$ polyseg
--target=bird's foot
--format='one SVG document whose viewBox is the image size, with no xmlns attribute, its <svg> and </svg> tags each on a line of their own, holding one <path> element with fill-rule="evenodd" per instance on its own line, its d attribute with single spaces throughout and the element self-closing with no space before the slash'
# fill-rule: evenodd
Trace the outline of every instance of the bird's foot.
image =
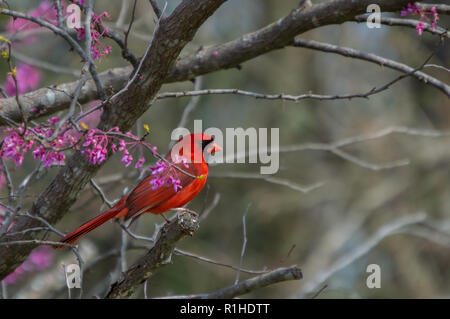
<svg viewBox="0 0 450 319">
<path fill-rule="evenodd" d="M 165 222 L 164 226 L 169 224 L 170 222 L 170 220 L 166 217 L 165 216 L 162 212 L 160 215 L 164 218 Z"/>
<path fill-rule="evenodd" d="M 185 213 L 189 213 L 195 216 L 195 217 L 199 217 L 199 214 L 196 212 L 187 208 L 175 208 L 172 210 L 180 211 L 178 212 Z"/>
</svg>

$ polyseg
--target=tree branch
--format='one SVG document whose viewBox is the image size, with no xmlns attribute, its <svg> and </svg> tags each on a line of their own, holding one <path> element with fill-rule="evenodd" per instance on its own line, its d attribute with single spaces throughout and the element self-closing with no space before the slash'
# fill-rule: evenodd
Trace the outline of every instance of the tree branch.
<svg viewBox="0 0 450 319">
<path fill-rule="evenodd" d="M 192 236 L 199 226 L 199 219 L 197 215 L 187 211 L 178 213 L 178 218 L 163 227 L 158 234 L 157 240 L 152 248 L 133 266 L 124 273 L 123 278 L 112 285 L 105 298 L 111 299 L 116 298 L 131 297 L 135 290 L 151 276 L 157 269 L 170 263 L 176 244 L 188 236 Z"/>
<path fill-rule="evenodd" d="M 294 41 L 293 46 L 298 47 L 302 47 L 325 52 L 335 53 L 347 57 L 363 60 L 383 66 L 391 68 L 412 76 L 424 83 L 434 86 L 450 97 L 450 86 L 439 80 L 421 71 L 415 71 L 415 69 L 407 65 L 385 58 L 375 55 L 375 54 L 363 52 L 349 47 L 341 47 L 336 45 L 310 40 L 296 38 Z"/>
<path fill-rule="evenodd" d="M 194 55 L 179 61 L 176 68 L 168 78 L 170 82 L 186 80 L 196 76 L 224 69 L 237 67 L 242 63 L 273 50 L 280 49 L 291 44 L 296 36 L 309 30 L 332 24 L 338 24 L 353 20 L 355 16 L 366 13 L 366 7 L 374 2 L 370 0 L 357 1 L 339 0 L 330 0 L 305 9 L 299 8 L 295 9 L 287 16 L 259 30 L 244 35 L 232 41 L 211 47 L 202 49 Z M 383 0 L 377 2 L 384 12 L 401 10 L 410 0 Z"/>
<path fill-rule="evenodd" d="M 450 14 L 450 5 L 442 4 L 437 4 L 419 3 L 415 3 L 423 10 L 429 10 L 433 7 L 435 7 L 437 12 L 441 14 Z"/>
<path fill-rule="evenodd" d="M 392 26 L 404 26 L 409 27 L 415 29 L 420 20 L 408 19 L 398 18 L 384 17 L 380 17 L 380 23 L 385 25 Z M 424 31 L 440 36 L 450 38 L 450 32 L 438 26 L 434 30 L 430 24 L 426 22 L 421 22 L 425 25 Z M 366 23 L 368 15 L 361 15 L 356 17 L 355 16 L 355 21 L 361 23 Z"/>
<path fill-rule="evenodd" d="M 374 1 L 368 0 L 354 2 L 345 0 L 332 0 L 303 9 L 295 9 L 287 16 L 255 32 L 249 33 L 229 42 L 203 49 L 192 55 L 180 59 L 165 78 L 164 82 L 168 83 L 188 80 L 197 76 L 225 69 L 237 67 L 242 63 L 269 52 L 292 44 L 295 36 L 312 29 L 322 26 L 342 23 L 348 21 L 353 21 L 355 17 L 366 12 L 366 7 Z M 77 83 L 73 82 L 56 86 L 61 92 L 46 88 L 40 89 L 23 95 L 23 102 L 26 113 L 36 109 L 28 115 L 30 120 L 59 111 L 68 107 L 71 99 L 69 94 L 74 91 Z M 132 68 L 127 66 L 126 68 L 115 68 L 99 74 L 103 87 L 111 92 L 118 92 L 128 81 Z M 17 119 L 16 113 L 17 105 L 13 99 L 3 99 L 0 106 L 0 115 L 7 116 L 12 119 Z M 384 12 L 400 10 L 410 1 L 406 0 L 382 0 L 378 2 Z M 87 81 L 82 94 L 79 98 L 81 104 L 98 98 L 95 86 L 92 81 Z M 0 124 L 5 124 L 3 120 L 0 119 Z"/>
<path fill-rule="evenodd" d="M 295 266 L 284 268 L 279 268 L 269 272 L 246 280 L 239 283 L 209 294 L 186 295 L 182 296 L 171 296 L 168 298 L 204 299 L 218 299 L 233 298 L 250 292 L 254 290 L 268 286 L 280 282 L 292 280 L 299 280 L 303 278 L 301 269 Z"/>
</svg>

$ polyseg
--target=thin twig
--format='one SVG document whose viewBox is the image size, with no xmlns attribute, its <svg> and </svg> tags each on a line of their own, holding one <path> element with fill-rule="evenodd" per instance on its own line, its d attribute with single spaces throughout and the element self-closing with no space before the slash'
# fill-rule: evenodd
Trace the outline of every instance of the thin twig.
<svg viewBox="0 0 450 319">
<path fill-rule="evenodd" d="M 7 241 L 0 242 L 0 246 L 24 245 L 36 244 L 37 245 L 45 245 L 58 247 L 62 246 L 70 248 L 76 248 L 76 246 L 75 245 L 59 242 L 50 241 L 44 240 L 30 239 L 32 240 Z"/>
<path fill-rule="evenodd" d="M 315 293 L 313 293 L 315 294 L 311 296 L 310 299 L 316 299 L 328 286 L 329 285 L 325 285 L 323 286 Z"/>
<path fill-rule="evenodd" d="M 149 0 L 150 3 L 157 18 L 158 19 L 160 19 L 162 14 L 163 14 L 164 10 L 162 12 L 161 10 L 156 2 L 156 0 Z"/>
<path fill-rule="evenodd" d="M 54 227 L 47 221 L 43 218 L 39 216 L 35 216 L 28 213 L 19 213 L 18 216 L 22 216 L 37 220 L 46 225 L 48 229 L 49 229 L 59 235 L 59 236 L 64 237 L 65 235 L 64 233 L 58 230 Z"/>
<path fill-rule="evenodd" d="M 128 37 L 135 19 L 135 15 L 137 0 L 134 0 L 134 2 L 132 12 L 131 20 L 128 27 L 127 31 L 125 32 L 124 45 L 124 50 L 127 50 L 128 48 Z"/>
<path fill-rule="evenodd" d="M 212 293 L 207 294 L 185 295 L 180 296 L 180 295 L 165 297 L 160 298 L 162 299 L 221 299 L 232 298 L 249 293 L 254 290 L 268 286 L 280 282 L 294 280 L 299 280 L 303 278 L 301 270 L 296 266 L 293 266 L 285 268 L 279 268 L 261 275 L 248 279 L 239 283 Z"/>
<path fill-rule="evenodd" d="M 301 291 L 297 297 L 303 297 L 317 290 L 327 279 L 340 270 L 346 267 L 367 253 L 381 241 L 387 237 L 395 233 L 400 229 L 406 226 L 416 224 L 422 222 L 426 219 L 426 215 L 423 213 L 417 213 L 417 214 L 401 217 L 382 226 L 371 236 L 346 254 L 340 257 L 328 267 L 320 272 L 312 278 L 308 278 L 308 282 L 303 286 Z"/>
<path fill-rule="evenodd" d="M 323 181 L 321 182 L 306 186 L 298 184 L 282 178 L 271 176 L 263 175 L 255 173 L 249 173 L 229 172 L 227 173 L 215 174 L 211 174 L 207 177 L 212 178 L 225 178 L 246 179 L 250 179 L 263 180 L 269 183 L 285 186 L 289 188 L 300 192 L 305 194 L 310 192 L 324 185 Z"/>
<path fill-rule="evenodd" d="M 174 250 L 174 254 L 176 255 L 194 258 L 195 259 L 204 262 L 231 269 L 236 271 L 240 269 L 240 272 L 250 274 L 261 274 L 269 272 L 271 270 L 253 270 L 244 268 L 240 268 L 232 265 L 220 262 L 206 257 L 202 256 L 183 250 L 177 248 Z"/>
<path fill-rule="evenodd" d="M 200 100 L 200 96 L 198 95 L 193 95 L 184 109 L 181 117 L 180 120 L 177 125 L 176 128 L 184 128 L 186 125 L 188 121 L 190 114 L 194 111 L 198 104 Z M 197 91 L 201 89 L 202 84 L 203 80 L 202 77 L 197 77 L 199 78 L 195 78 L 194 91 Z M 175 141 L 171 141 L 168 146 L 168 150 L 170 150 L 175 143 Z"/>
<path fill-rule="evenodd" d="M 444 92 L 448 96 L 450 96 L 450 86 L 429 75 L 419 71 L 425 66 L 434 54 L 431 54 L 421 66 L 415 69 L 405 64 L 401 63 L 370 53 L 363 52 L 349 47 L 341 47 L 336 45 L 310 40 L 303 39 L 296 37 L 293 43 L 293 46 L 307 48 L 326 52 L 335 53 L 347 57 L 363 60 L 374 63 L 384 67 L 388 67 L 404 73 L 405 75 L 414 77 L 423 82 L 434 86 Z M 404 77 L 400 77 L 397 81 L 393 81 L 388 87 Z"/>
<path fill-rule="evenodd" d="M 121 27 L 123 26 L 128 12 L 129 4 L 129 0 L 122 0 L 121 3 L 121 9 L 120 9 L 118 17 L 115 23 L 116 28 L 117 27 Z"/>
<path fill-rule="evenodd" d="M 243 262 L 244 254 L 245 256 L 245 251 L 247 243 L 247 239 L 246 222 L 246 217 L 248 213 L 251 203 L 249 203 L 245 212 L 243 215 L 242 219 L 243 231 L 243 239 L 240 257 L 239 264 L 234 283 L 234 285 L 237 285 L 239 282 L 240 274 Z"/>
<path fill-rule="evenodd" d="M 111 208 L 114 206 L 114 202 L 111 201 L 107 199 L 107 198 L 100 186 L 97 184 L 93 178 L 92 179 L 91 177 L 90 182 L 91 185 L 100 196 L 103 202 L 108 205 L 109 208 Z"/>
<path fill-rule="evenodd" d="M 86 60 L 89 64 L 89 70 L 92 76 L 97 88 L 99 97 L 102 101 L 106 99 L 106 94 L 102 84 L 99 78 L 96 68 L 95 63 L 92 57 L 91 50 L 92 37 L 91 30 L 92 15 L 93 13 L 94 0 L 89 0 L 86 8 L 85 27 L 85 54 Z"/>
<path fill-rule="evenodd" d="M 63 12 L 61 4 L 61 0 L 54 0 L 57 13 L 57 15 L 58 27 L 62 29 L 64 28 Z"/>
<path fill-rule="evenodd" d="M 205 208 L 200 215 L 200 221 L 204 221 L 210 214 L 215 208 L 218 204 L 221 196 L 220 193 L 216 193 L 210 205 Z"/>
</svg>

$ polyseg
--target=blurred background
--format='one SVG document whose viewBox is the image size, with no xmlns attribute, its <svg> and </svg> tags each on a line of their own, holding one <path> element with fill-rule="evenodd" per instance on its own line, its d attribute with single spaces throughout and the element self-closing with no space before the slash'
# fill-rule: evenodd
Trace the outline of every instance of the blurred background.
<svg viewBox="0 0 450 319">
<path fill-rule="evenodd" d="M 450 165 L 450 136 L 431 137 L 391 134 L 383 137 L 349 145 L 341 149 L 374 168 L 407 159 L 410 164 L 386 169 L 369 169 L 324 150 L 280 152 L 280 171 L 272 179 L 259 175 L 260 164 L 220 164 L 211 166 L 207 186 L 188 207 L 200 213 L 210 211 L 196 234 L 180 243 L 179 248 L 230 265 L 238 266 L 243 238 L 243 216 L 246 212 L 247 244 L 242 268 L 253 270 L 271 269 L 296 264 L 303 270 L 304 280 L 281 283 L 249 293 L 245 297 L 270 298 L 309 298 L 326 285 L 319 298 L 450 298 Z M 351 137 L 370 135 L 393 126 L 448 132 L 450 128 L 450 100 L 440 91 L 413 78 L 407 78 L 395 84 L 388 90 L 364 99 L 326 101 L 304 100 L 297 102 L 265 100 L 235 95 L 202 96 L 188 117 L 187 128 L 192 130 L 194 119 L 202 119 L 204 128 L 279 128 L 281 148 L 308 143 L 331 143 Z M 268 94 L 285 93 L 295 95 L 311 92 L 319 94 L 365 93 L 396 78 L 400 73 L 385 67 L 332 54 L 300 48 L 286 47 L 242 64 L 242 69 L 225 70 L 202 76 L 200 88 L 234 88 Z M 414 28 L 382 26 L 378 29 L 370 29 L 364 24 L 347 23 L 323 27 L 305 33 L 300 37 L 353 48 L 417 67 L 434 51 L 431 63 L 449 68 L 450 54 L 448 41 L 438 45 L 439 37 L 426 32 L 420 37 Z M 52 33 L 36 28 L 26 37 L 12 27 L 9 17 L 0 16 L 3 36 L 10 38 L 14 34 L 13 56 L 17 65 L 26 68 L 24 79 L 32 75 L 39 80 L 30 81 L 28 90 L 55 84 L 75 81 L 82 62 L 74 52 L 69 52 L 67 44 Z M 298 5 L 298 0 L 229 0 L 202 26 L 194 39 L 182 52 L 182 56 L 195 53 L 199 48 L 222 43 L 256 30 L 285 16 Z M 234 270 L 183 256 L 173 256 L 172 264 L 159 270 L 148 283 L 147 294 L 151 297 L 211 292 L 233 284 L 236 274 Z M 10 298 L 67 298 L 63 265 L 78 262 L 72 253 L 39 247 L 18 271 L 5 280 Z M 121 275 L 118 254 L 124 237 L 118 224 L 111 222 L 80 240 L 80 252 L 86 263 L 83 285 L 83 297 L 102 296 L 110 284 Z M 144 115 L 134 129 L 136 135 L 145 122 L 150 126 L 149 141 L 163 153 L 167 150 L 172 130 L 176 128 L 191 98 L 158 100 Z M 138 170 L 131 166 L 127 169 L 116 155 L 94 177 L 111 201 L 118 199 L 137 182 Z M 89 184 L 69 212 L 56 227 L 67 233 L 107 208 Z M 143 54 L 154 27 L 154 15 L 148 1 L 138 1 L 135 20 L 129 39 L 129 47 L 138 57 Z M 104 20 L 105 25 L 121 33 L 128 28 L 133 1 L 96 0 L 95 13 L 107 11 L 111 18 Z M 117 45 L 105 38 L 104 43 L 112 46 L 112 53 L 97 62 L 99 71 L 127 65 Z M 51 168 L 29 188 L 24 207 L 28 207 L 55 175 L 59 168 Z M 132 228 L 135 233 L 150 237 L 154 233 L 154 224 L 163 222 L 162 217 L 145 214 Z M 381 289 L 369 289 L 366 285 L 368 264 L 378 264 L 381 270 Z M 9 165 L 16 186 L 37 164 L 30 155 L 19 169 Z M 11 9 L 24 12 L 39 9 L 45 1 L 9 1 Z M 128 239 L 133 248 L 127 251 L 128 266 L 144 253 L 145 242 Z M 163 86 L 161 92 L 193 90 L 194 83 L 188 81 Z M 448 84 L 450 79 L 448 71 L 429 67 L 424 71 Z M 7 65 L 0 63 L 0 81 L 7 87 Z M 168 14 L 180 2 L 169 0 L 167 8 Z M 448 17 L 441 16 L 438 25 L 448 28 Z M 305 194 L 300 188 L 319 184 Z M 2 183 L 2 197 L 7 196 L 7 188 Z M 241 279 L 255 276 L 241 272 Z M 153 163 L 150 152 L 145 151 L 146 158 Z M 143 298 L 143 289 L 134 297 Z"/>
</svg>

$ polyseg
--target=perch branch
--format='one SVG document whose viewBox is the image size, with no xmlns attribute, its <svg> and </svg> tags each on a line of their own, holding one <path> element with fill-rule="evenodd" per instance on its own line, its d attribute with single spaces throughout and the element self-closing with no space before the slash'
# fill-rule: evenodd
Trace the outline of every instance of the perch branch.
<svg viewBox="0 0 450 319">
<path fill-rule="evenodd" d="M 124 273 L 122 279 L 111 285 L 110 289 L 106 296 L 109 299 L 126 297 L 130 297 L 138 287 L 148 279 L 159 268 L 170 263 L 176 244 L 188 236 L 192 236 L 199 227 L 199 221 L 198 216 L 187 211 L 178 213 L 178 218 L 173 221 L 162 228 L 154 245 L 138 262 Z"/>
<path fill-rule="evenodd" d="M 182 296 L 171 296 L 168 298 L 203 299 L 218 299 L 233 298 L 250 292 L 254 290 L 269 286 L 280 282 L 292 280 L 299 280 L 303 278 L 301 269 L 296 266 L 290 266 L 292 267 L 280 268 L 246 280 L 234 285 L 225 288 L 209 294 L 184 295 Z"/>
</svg>

